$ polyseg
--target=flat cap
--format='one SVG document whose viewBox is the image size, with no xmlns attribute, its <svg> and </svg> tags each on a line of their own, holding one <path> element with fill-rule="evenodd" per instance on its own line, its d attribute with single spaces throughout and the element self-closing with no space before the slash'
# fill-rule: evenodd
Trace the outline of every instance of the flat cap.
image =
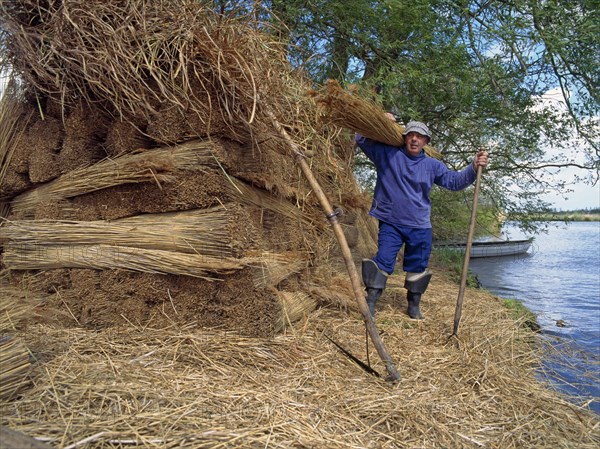
<svg viewBox="0 0 600 449">
<path fill-rule="evenodd" d="M 410 121 L 407 125 L 403 133 L 403 136 L 406 136 L 408 133 L 413 132 L 426 136 L 430 142 L 431 138 L 431 133 L 427 126 L 424 123 L 416 121 Z"/>
</svg>

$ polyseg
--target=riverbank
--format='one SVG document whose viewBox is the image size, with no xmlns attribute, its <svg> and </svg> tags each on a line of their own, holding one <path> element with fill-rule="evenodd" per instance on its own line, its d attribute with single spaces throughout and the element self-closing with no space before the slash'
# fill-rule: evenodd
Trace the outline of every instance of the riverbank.
<svg viewBox="0 0 600 449">
<path fill-rule="evenodd" d="M 366 361 L 364 325 L 357 313 L 322 308 L 287 329 L 286 333 L 269 339 L 248 338 L 223 331 L 184 327 L 155 328 L 149 325 L 99 329 L 81 328 L 64 316 L 22 322 L 15 333 L 26 343 L 38 360 L 32 375 L 33 384 L 17 400 L 3 404 L 1 424 L 38 438 L 55 447 L 120 447 L 134 444 L 159 448 L 233 447 L 383 447 L 388 448 L 451 447 L 553 448 L 560 447 L 596 448 L 600 442 L 599 416 L 567 400 L 537 379 L 535 373 L 544 351 L 536 342 L 536 334 L 514 319 L 500 299 L 482 290 L 467 289 L 458 339 L 449 339 L 458 287 L 437 268 L 423 303 L 424 322 L 411 321 L 404 313 L 406 305 L 401 277 L 392 277 L 377 312 L 377 325 L 403 379 L 395 385 L 367 374 L 324 337 L 329 336 L 357 357 Z M 387 371 L 371 345 L 370 357 L 373 368 L 382 375 Z"/>
<path fill-rule="evenodd" d="M 503 298 L 516 298 L 535 314 L 545 339 L 551 342 L 558 349 L 544 361 L 544 367 L 539 374 L 546 377 L 562 392 L 588 398 L 591 410 L 600 415 L 600 331 L 598 325 L 600 318 L 600 280 L 597 275 L 600 268 L 600 222 L 552 223 L 544 233 L 538 234 L 529 253 L 514 257 L 496 258 L 479 258 L 471 260 L 470 268 L 484 288 Z M 514 226 L 507 226 L 504 231 L 514 240 L 526 236 Z"/>
<path fill-rule="evenodd" d="M 588 213 L 590 212 L 569 211 L 564 212 L 548 212 L 544 213 L 528 214 L 521 216 L 516 216 L 515 221 L 521 219 L 530 221 L 549 222 L 555 221 L 564 222 L 596 222 L 600 221 L 600 212 Z"/>
</svg>

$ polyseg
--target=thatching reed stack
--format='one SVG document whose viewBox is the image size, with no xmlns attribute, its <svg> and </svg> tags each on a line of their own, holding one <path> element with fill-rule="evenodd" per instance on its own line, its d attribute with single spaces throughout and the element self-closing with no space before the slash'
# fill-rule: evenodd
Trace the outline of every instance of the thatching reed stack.
<svg viewBox="0 0 600 449">
<path fill-rule="evenodd" d="M 270 114 L 274 114 L 301 148 L 314 154 L 310 164 L 334 202 L 349 211 L 363 204 L 349 167 L 350 148 L 337 129 L 323 128 L 306 85 L 290 71 L 282 45 L 268 38 L 250 18 L 227 19 L 193 0 L 109 2 L 42 2 L 25 0 L 1 4 L 3 59 L 21 79 L 18 102 L 21 112 L 5 133 L 10 157 L 3 157 L 2 169 L 12 175 L 0 184 L 0 196 L 11 208 L 3 212 L 2 265 L 11 272 L 13 283 L 61 294 L 60 308 L 67 309 L 75 323 L 100 326 L 159 319 L 196 321 L 257 335 L 271 335 L 316 306 L 310 292 L 328 289 L 319 267 L 328 263 L 335 245 L 318 204 L 277 132 L 272 129 Z M 146 285 L 157 290 L 152 300 Z"/>
</svg>

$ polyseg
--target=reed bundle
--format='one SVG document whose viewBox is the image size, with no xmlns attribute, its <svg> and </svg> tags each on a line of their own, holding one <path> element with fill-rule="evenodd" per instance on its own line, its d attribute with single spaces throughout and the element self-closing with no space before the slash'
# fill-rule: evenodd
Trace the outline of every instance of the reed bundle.
<svg viewBox="0 0 600 449">
<path fill-rule="evenodd" d="M 0 237 L 0 244 L 9 246 L 35 244 L 50 246 L 91 245 L 125 246 L 135 248 L 153 249 L 220 257 L 232 257 L 232 238 L 230 226 L 230 214 L 225 207 L 193 210 L 175 213 L 147 214 L 111 221 L 67 221 L 27 220 L 6 222 Z"/>
<path fill-rule="evenodd" d="M 2 184 L 7 172 L 14 150 L 29 119 L 29 116 L 23 117 L 24 111 L 22 99 L 18 94 L 14 92 L 14 81 L 10 77 L 7 84 L 0 97 L 0 186 Z"/>
<path fill-rule="evenodd" d="M 541 384 L 536 372 L 541 354 L 532 343 L 533 333 L 517 325 L 497 299 L 482 291 L 469 291 L 459 345 L 448 340 L 457 286 L 436 275 L 429 287 L 426 304 L 427 320 L 416 325 L 405 316 L 395 295 L 404 288 L 390 277 L 389 296 L 383 299 L 377 321 L 398 364 L 403 378 L 396 386 L 367 375 L 324 337 L 324 332 L 361 360 L 366 361 L 362 321 L 339 311 L 320 309 L 274 338 L 247 338 L 231 332 L 189 326 L 153 327 L 120 326 L 108 329 L 61 328 L 32 324 L 24 335 L 26 342 L 44 342 L 41 355 L 54 354 L 34 374 L 32 386 L 2 414 L 4 424 L 58 447 L 84 447 L 111 448 L 137 445 L 161 448 L 257 447 L 286 448 L 297 446 L 339 448 L 359 447 L 406 448 L 561 448 L 597 449 L 600 438 L 597 416 Z M 372 359 L 374 369 L 384 373 L 383 363 Z"/>
<path fill-rule="evenodd" d="M 328 80 L 320 90 L 312 92 L 316 102 L 322 108 L 329 120 L 336 125 L 349 129 L 371 139 L 390 145 L 397 146 L 405 145 L 403 134 L 405 127 L 391 120 L 386 115 L 381 106 L 358 96 L 350 93 L 342 88 L 336 80 Z M 441 158 L 440 153 L 430 146 L 426 146 L 424 150 L 429 157 Z"/>
<path fill-rule="evenodd" d="M 256 286 L 276 285 L 291 274 L 306 266 L 307 261 L 296 255 L 263 252 L 239 259 L 228 257 L 217 257 L 199 254 L 191 254 L 164 250 L 137 248 L 128 246 L 94 245 L 64 245 L 32 244 L 24 244 L 6 245 L 3 260 L 5 268 L 16 270 L 40 270 L 66 268 L 117 269 L 158 274 L 172 274 L 196 277 L 211 281 L 223 280 L 214 276 L 229 274 L 248 266 L 255 269 L 255 282 Z"/>
<path fill-rule="evenodd" d="M 277 197 L 271 193 L 244 183 L 234 178 L 230 178 L 231 182 L 231 193 L 237 201 L 243 204 L 249 204 L 276 212 L 283 216 L 302 223 L 309 224 L 310 220 L 306 214 L 298 207 L 289 201 L 285 199 Z"/>
<path fill-rule="evenodd" d="M 212 281 L 218 280 L 214 274 L 227 274 L 241 269 L 245 266 L 241 259 L 226 258 L 161 250 L 155 250 L 122 246 L 98 245 L 44 245 L 24 244 L 22 245 L 10 245 L 5 248 L 4 263 L 8 269 L 23 270 L 35 270 L 67 268 L 118 269 L 159 274 L 173 274 L 197 277 Z"/>
<path fill-rule="evenodd" d="M 253 267 L 253 277 L 255 286 L 260 287 L 273 286 L 277 285 L 292 274 L 297 273 L 308 267 L 308 258 L 303 256 L 298 253 L 275 253 L 263 251 L 257 254 L 250 254 L 244 259 L 249 265 Z"/>
<path fill-rule="evenodd" d="M 18 393 L 31 382 L 28 377 L 31 368 L 31 364 L 29 356 L 29 352 L 22 342 L 21 339 L 6 335 L 0 335 L 0 401 L 8 401 L 15 398 Z"/>
<path fill-rule="evenodd" d="M 195 140 L 175 146 L 168 146 L 136 153 L 128 153 L 112 159 L 105 159 L 91 166 L 74 170 L 50 182 L 15 197 L 12 202 L 12 208 L 13 212 L 26 216 L 32 215 L 38 205 L 50 201 L 57 201 L 115 186 L 128 183 L 155 182 L 160 185 L 161 181 L 171 179 L 173 170 L 200 170 L 205 166 L 217 165 L 212 150 L 214 143 L 207 140 Z"/>
</svg>

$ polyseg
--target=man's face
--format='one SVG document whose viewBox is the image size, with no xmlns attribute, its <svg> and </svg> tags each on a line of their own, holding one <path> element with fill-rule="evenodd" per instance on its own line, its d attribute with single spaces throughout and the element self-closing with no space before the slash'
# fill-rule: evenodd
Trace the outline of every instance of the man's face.
<svg viewBox="0 0 600 449">
<path fill-rule="evenodd" d="M 408 153 L 413 156 L 418 156 L 428 142 L 428 137 L 420 134 L 416 132 L 410 132 L 404 136 L 405 146 Z"/>
</svg>

